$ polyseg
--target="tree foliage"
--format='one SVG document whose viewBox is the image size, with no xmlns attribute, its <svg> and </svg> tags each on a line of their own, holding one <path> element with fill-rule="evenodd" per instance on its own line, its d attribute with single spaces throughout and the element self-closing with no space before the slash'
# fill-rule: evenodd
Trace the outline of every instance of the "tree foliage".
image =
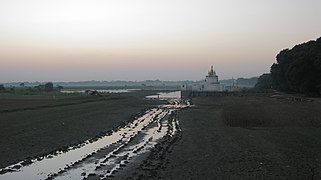
<svg viewBox="0 0 321 180">
<path fill-rule="evenodd" d="M 315 41 L 311 41 L 301 44 L 297 45 L 291 49 L 287 49 L 283 50 L 278 54 L 276 58 L 277 62 L 271 66 L 271 76 L 272 86 L 276 89 L 287 92 L 308 93 L 320 94 L 321 76 L 321 37 Z"/>
<path fill-rule="evenodd" d="M 63 89 L 63 86 L 57 85 L 57 90 L 60 91 Z"/>
<path fill-rule="evenodd" d="M 259 77 L 257 82 L 254 88 L 256 89 L 263 90 L 272 89 L 272 79 L 270 74 L 266 73 L 267 74 L 263 74 Z"/>
<path fill-rule="evenodd" d="M 0 84 L 0 91 L 5 91 L 5 88 L 3 84 Z"/>
<path fill-rule="evenodd" d="M 55 90 L 54 89 L 54 87 L 52 82 L 49 82 L 44 85 L 44 90 L 47 91 L 47 92 Z"/>
</svg>

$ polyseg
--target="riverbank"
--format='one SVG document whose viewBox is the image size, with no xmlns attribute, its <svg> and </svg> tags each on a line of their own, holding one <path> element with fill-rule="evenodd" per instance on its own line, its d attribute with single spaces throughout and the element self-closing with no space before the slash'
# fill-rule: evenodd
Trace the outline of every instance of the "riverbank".
<svg viewBox="0 0 321 180">
<path fill-rule="evenodd" d="M 192 99 L 194 106 L 171 114 L 180 130 L 173 136 L 165 136 L 150 152 L 135 160 L 136 163 L 122 164 L 118 172 L 107 178 L 122 179 L 261 179 L 321 179 L 321 173 L 321 99 L 314 99 L 291 95 L 253 94 L 242 94 L 237 96 L 197 97 Z M 165 102 L 157 100 L 146 100 L 145 96 L 155 94 L 155 91 L 138 91 L 129 93 L 104 95 L 100 97 L 76 95 L 43 96 L 0 97 L 1 101 L 9 105 L 0 106 L 1 148 L 0 162 L 3 167 L 27 158 L 50 154 L 56 150 L 79 144 L 86 140 L 95 138 L 125 124 L 145 109 L 149 109 Z M 91 179 L 99 179 L 99 177 L 86 174 Z M 131 135 L 127 133 L 123 136 Z"/>
<path fill-rule="evenodd" d="M 158 157 L 151 157 L 142 165 L 143 169 L 138 169 L 134 177 L 145 179 L 151 178 L 172 179 L 321 179 L 321 173 L 321 107 L 321 99 L 309 99 L 288 95 L 244 95 L 246 96 L 223 97 L 198 97 L 191 100 L 196 106 L 177 113 L 182 131 L 178 141 L 173 142 L 172 146 L 165 151 L 166 155 L 161 161 Z M 160 169 L 149 168 L 148 164 L 161 164 Z M 160 154 L 161 150 L 153 154 Z"/>
<path fill-rule="evenodd" d="M 59 149 L 63 149 L 70 146 L 80 144 L 86 140 L 98 137 L 115 128 L 123 125 L 145 110 L 156 106 L 164 102 L 156 100 L 152 101 L 143 98 L 156 93 L 153 91 L 135 91 L 135 92 L 112 94 L 106 94 L 100 97 L 77 94 L 57 94 L 27 95 L 23 96 L 18 95 L 0 96 L 1 105 L 0 106 L 0 168 L 4 167 L 25 159 L 49 154 Z"/>
</svg>

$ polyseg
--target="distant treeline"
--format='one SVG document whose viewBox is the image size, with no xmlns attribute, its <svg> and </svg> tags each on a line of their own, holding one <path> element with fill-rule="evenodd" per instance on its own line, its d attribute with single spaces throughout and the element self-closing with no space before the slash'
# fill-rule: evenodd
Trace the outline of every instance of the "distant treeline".
<svg viewBox="0 0 321 180">
<path fill-rule="evenodd" d="M 315 41 L 311 41 L 301 44 L 295 46 L 291 49 L 284 49 L 277 55 L 276 60 L 277 62 L 272 65 L 269 74 L 264 74 L 258 78 L 258 82 L 254 88 L 261 89 L 274 89 L 285 92 L 299 93 L 320 95 L 321 89 L 321 37 Z"/>
<path fill-rule="evenodd" d="M 191 83 L 195 81 L 168 81 L 154 80 L 134 81 L 123 81 L 119 80 L 111 81 L 101 81 L 91 80 L 93 81 L 89 81 L 69 82 L 53 82 L 53 85 L 60 85 L 67 88 L 80 87 L 123 87 L 127 86 L 132 87 L 142 87 L 155 86 L 159 87 L 164 86 L 173 86 L 180 87 L 181 84 Z M 43 84 L 43 82 L 22 82 L 27 86 L 32 86 L 30 87 L 37 86 Z M 19 86 L 21 82 L 14 82 L 12 83 L 5 83 L 4 85 L 8 87 L 11 86 Z"/>
<path fill-rule="evenodd" d="M 0 92 L 3 93 L 12 93 L 25 94 L 29 94 L 41 92 L 49 92 L 60 91 L 64 88 L 63 87 L 59 85 L 53 86 L 55 85 L 51 82 L 48 82 L 44 84 L 40 84 L 32 87 L 30 86 L 25 86 L 25 83 L 20 83 L 19 86 L 12 86 L 6 87 L 2 84 L 0 84 Z"/>
<path fill-rule="evenodd" d="M 191 84 L 200 82 L 202 81 L 192 81 L 188 80 L 182 81 L 167 81 L 155 80 L 133 81 L 123 81 L 119 80 L 113 81 L 97 81 L 93 80 L 91 81 L 69 82 L 53 82 L 54 87 L 59 85 L 64 87 L 65 88 L 71 88 L 84 87 L 91 88 L 89 87 L 97 88 L 101 87 L 103 88 L 122 87 L 139 88 L 143 89 L 151 87 L 160 87 L 158 88 L 167 87 L 173 87 L 177 89 L 179 89 L 182 84 Z M 231 84 L 236 83 L 241 87 L 247 87 L 249 88 L 254 87 L 257 81 L 257 77 L 252 77 L 254 78 L 243 78 L 223 80 L 219 81 L 223 84 L 228 85 L 233 85 Z M 7 87 L 20 87 L 20 84 L 23 83 L 25 87 L 33 87 L 40 86 L 44 84 L 43 82 L 15 82 L 11 83 L 5 83 L 4 86 Z"/>
<path fill-rule="evenodd" d="M 225 85 L 227 86 L 234 85 L 232 84 L 239 86 L 237 87 L 246 88 L 253 88 L 256 84 L 258 80 L 258 77 L 253 77 L 249 78 L 239 78 L 235 80 L 236 79 L 233 79 L 221 80 L 220 83 Z"/>
</svg>

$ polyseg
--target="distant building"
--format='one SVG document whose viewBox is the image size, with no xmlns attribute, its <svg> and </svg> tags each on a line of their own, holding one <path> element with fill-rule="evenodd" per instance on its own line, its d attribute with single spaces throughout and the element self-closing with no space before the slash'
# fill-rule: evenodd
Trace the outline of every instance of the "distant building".
<svg viewBox="0 0 321 180">
<path fill-rule="evenodd" d="M 220 92 L 225 90 L 225 89 L 224 85 L 220 84 L 218 80 L 218 76 L 214 70 L 212 65 L 211 68 L 208 72 L 208 74 L 203 81 L 199 83 L 195 83 L 191 85 L 185 84 L 181 86 L 181 90 L 186 91 L 207 91 L 205 92 L 215 91 Z"/>
<path fill-rule="evenodd" d="M 231 92 L 240 91 L 241 90 L 238 85 L 238 83 L 236 79 L 232 78 L 231 81 L 233 82 L 229 85 L 225 85 L 225 90 Z"/>
</svg>

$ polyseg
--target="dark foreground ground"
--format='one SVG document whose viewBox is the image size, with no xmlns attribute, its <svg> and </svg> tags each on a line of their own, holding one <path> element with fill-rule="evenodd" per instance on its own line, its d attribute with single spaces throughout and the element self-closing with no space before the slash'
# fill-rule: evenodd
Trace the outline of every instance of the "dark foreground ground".
<svg viewBox="0 0 321 180">
<path fill-rule="evenodd" d="M 321 100 L 301 98 L 297 96 L 283 95 L 243 95 L 241 96 L 217 97 L 201 97 L 193 98 L 194 107 L 180 111 L 177 115 L 182 129 L 177 136 L 170 138 L 165 138 L 150 154 L 139 167 L 125 169 L 119 172 L 121 176 L 115 175 L 114 179 L 321 179 Z M 70 96 L 54 97 L 32 97 L 32 101 L 28 100 L 28 96 L 14 99 L 15 102 L 2 96 L 1 103 L 8 102 L 0 107 L 0 168 L 24 158 L 48 153 L 53 150 L 89 139 L 115 127 L 130 119 L 143 109 L 151 107 L 161 102 L 142 99 L 147 94 L 152 94 L 156 92 L 137 92 L 129 94 L 112 95 L 101 97 L 84 97 Z M 44 100 L 40 103 L 34 100 L 38 98 Z"/>
<path fill-rule="evenodd" d="M 144 164 L 133 173 L 133 178 L 154 179 L 270 179 L 321 179 L 321 99 L 312 100 L 285 95 L 269 96 L 247 95 L 240 97 L 199 97 L 192 100 L 196 106 L 192 108 L 179 112 L 179 116 L 182 132 L 170 147 L 165 146 L 167 150 L 154 152 Z"/>
<path fill-rule="evenodd" d="M 149 109 L 161 103 L 160 101 L 154 101 L 143 99 L 147 95 L 156 94 L 152 91 L 137 91 L 137 92 L 117 94 L 106 94 L 101 97 L 81 95 L 51 94 L 31 95 L 0 95 L 0 168 L 2 168 L 30 157 L 34 157 L 49 154 L 59 149 L 63 149 L 71 145 L 76 145 L 84 141 L 101 135 L 131 120 L 137 115 L 145 109 Z"/>
</svg>

